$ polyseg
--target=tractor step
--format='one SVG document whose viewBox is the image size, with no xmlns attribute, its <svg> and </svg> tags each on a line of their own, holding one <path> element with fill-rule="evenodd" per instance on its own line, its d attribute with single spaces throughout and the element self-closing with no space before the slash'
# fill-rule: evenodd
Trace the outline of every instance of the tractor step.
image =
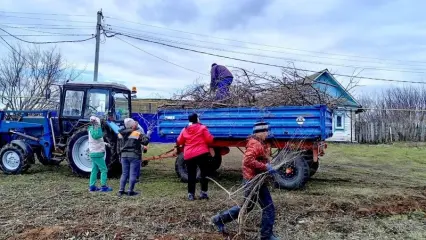
<svg viewBox="0 0 426 240">
<path fill-rule="evenodd" d="M 64 149 L 66 146 L 66 144 L 61 143 L 57 143 L 56 146 L 58 148 Z"/>
<path fill-rule="evenodd" d="M 54 157 L 50 159 L 52 160 L 50 161 L 54 162 L 59 163 L 63 161 L 65 159 L 63 158 L 56 158 Z"/>
<path fill-rule="evenodd" d="M 53 152 L 52 155 L 62 157 L 66 156 L 65 155 L 65 153 L 61 152 Z"/>
</svg>

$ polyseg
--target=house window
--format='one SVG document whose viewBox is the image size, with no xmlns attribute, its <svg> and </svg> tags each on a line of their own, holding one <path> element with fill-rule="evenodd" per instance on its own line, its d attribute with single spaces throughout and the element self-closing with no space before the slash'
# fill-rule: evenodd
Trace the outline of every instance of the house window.
<svg viewBox="0 0 426 240">
<path fill-rule="evenodd" d="M 344 118 L 343 114 L 337 114 L 339 115 L 335 115 L 335 129 L 344 129 Z"/>
</svg>

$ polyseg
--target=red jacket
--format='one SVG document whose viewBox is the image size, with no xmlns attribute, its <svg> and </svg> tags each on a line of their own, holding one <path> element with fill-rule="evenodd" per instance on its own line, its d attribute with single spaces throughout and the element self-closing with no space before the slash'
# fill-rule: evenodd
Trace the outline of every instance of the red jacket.
<svg viewBox="0 0 426 240">
<path fill-rule="evenodd" d="M 269 161 L 268 158 L 270 155 L 270 148 L 260 140 L 254 137 L 250 137 L 246 145 L 246 150 L 244 154 L 242 172 L 243 170 L 243 175 L 244 179 L 249 180 L 255 177 L 257 173 L 265 172 L 267 169 L 266 165 Z"/>
<path fill-rule="evenodd" d="M 209 146 L 207 146 L 213 142 L 213 137 L 208 130 L 206 126 L 198 123 L 185 127 L 182 131 L 177 139 L 177 145 L 184 145 L 184 159 L 187 160 L 209 152 Z"/>
</svg>

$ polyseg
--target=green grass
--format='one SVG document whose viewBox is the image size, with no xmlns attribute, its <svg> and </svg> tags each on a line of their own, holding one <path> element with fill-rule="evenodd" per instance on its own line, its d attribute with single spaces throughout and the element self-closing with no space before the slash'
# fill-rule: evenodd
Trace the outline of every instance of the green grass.
<svg viewBox="0 0 426 240">
<path fill-rule="evenodd" d="M 137 187 L 143 194 L 135 198 L 120 198 L 115 195 L 118 185 L 118 179 L 108 180 L 114 189 L 114 193 L 87 193 L 88 179 L 73 176 L 68 166 L 48 167 L 35 164 L 27 174 L 15 176 L 0 175 L 0 240 L 14 236 L 18 239 L 36 239 L 40 235 L 46 237 L 41 239 L 152 239 L 163 236 L 168 239 L 205 239 L 221 239 L 208 224 L 208 219 L 214 214 L 232 205 L 223 191 L 211 182 L 210 186 L 211 201 L 186 202 L 186 185 L 178 180 L 174 171 L 174 159 L 150 162 L 142 171 L 142 178 Z M 426 146 L 415 144 L 380 145 L 373 146 L 363 145 L 345 145 L 329 144 L 326 154 L 321 160 L 321 166 L 318 172 L 308 183 L 305 189 L 296 191 L 272 190 L 277 213 L 275 229 L 278 235 L 292 239 L 426 239 L 426 159 Z M 216 179 L 227 188 L 239 186 L 241 179 L 241 166 L 242 154 L 237 149 L 225 157 L 220 171 Z M 152 145 L 149 150 L 149 155 L 156 155 L 171 149 L 171 145 Z M 258 220 L 260 213 L 254 210 L 252 217 Z M 249 225 L 256 232 L 259 226 Z M 235 231 L 235 224 L 230 224 L 230 229 Z"/>
</svg>

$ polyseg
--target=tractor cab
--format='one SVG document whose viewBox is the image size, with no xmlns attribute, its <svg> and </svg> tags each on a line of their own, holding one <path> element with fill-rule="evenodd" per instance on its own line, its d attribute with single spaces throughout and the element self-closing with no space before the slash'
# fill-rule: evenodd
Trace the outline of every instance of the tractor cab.
<svg viewBox="0 0 426 240">
<path fill-rule="evenodd" d="M 85 122 L 89 120 L 90 116 L 94 115 L 105 120 L 121 122 L 126 118 L 131 116 L 131 91 L 124 85 L 113 83 L 84 83 L 70 82 L 63 85 L 60 104 L 59 115 L 59 119 L 71 121 L 76 120 Z"/>
</svg>

